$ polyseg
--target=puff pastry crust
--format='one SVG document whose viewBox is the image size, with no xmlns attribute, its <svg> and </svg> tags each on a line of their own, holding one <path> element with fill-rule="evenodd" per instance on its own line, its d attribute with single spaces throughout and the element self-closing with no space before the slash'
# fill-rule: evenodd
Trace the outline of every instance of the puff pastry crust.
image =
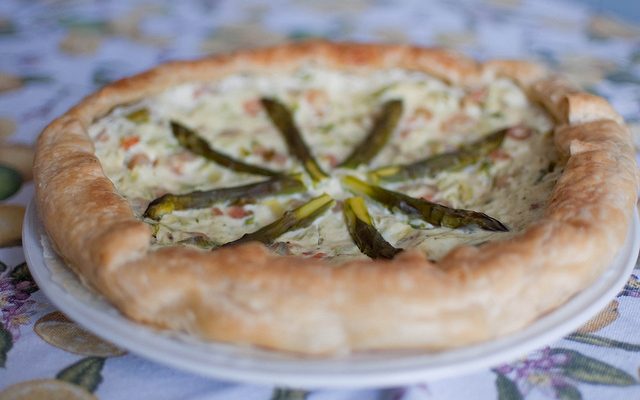
<svg viewBox="0 0 640 400">
<path fill-rule="evenodd" d="M 292 44 L 219 56 L 193 61 L 172 62 L 104 87 L 51 123 L 38 138 L 35 171 L 37 206 L 46 230 L 57 252 L 86 283 L 99 291 L 124 314 L 137 321 L 169 329 L 189 332 L 202 338 L 317 355 L 365 350 L 406 348 L 443 349 L 475 343 L 516 331 L 564 302 L 595 280 L 607 267 L 623 243 L 630 224 L 638 184 L 633 146 L 623 120 L 604 99 L 579 91 L 537 65 L 520 61 L 490 61 L 482 64 L 445 50 L 389 45 L 319 42 Z M 363 71 L 396 68 L 422 71 L 452 84 L 466 87 L 499 77 L 511 78 L 556 119 L 555 144 L 567 163 L 541 219 L 510 240 L 489 243 L 479 247 L 460 246 L 434 264 L 419 251 L 405 251 L 390 261 L 357 260 L 330 267 L 323 260 L 275 255 L 258 242 L 208 252 L 186 247 L 150 248 L 151 233 L 104 174 L 87 133 L 88 126 L 116 106 L 134 102 L 183 82 L 215 80 L 237 71 L 291 71 L 310 60 L 328 68 Z"/>
</svg>

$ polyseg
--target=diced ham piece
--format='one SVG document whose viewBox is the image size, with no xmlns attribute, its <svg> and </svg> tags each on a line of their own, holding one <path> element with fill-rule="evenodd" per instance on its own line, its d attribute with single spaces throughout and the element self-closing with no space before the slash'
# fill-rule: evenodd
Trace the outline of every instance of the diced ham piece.
<svg viewBox="0 0 640 400">
<path fill-rule="evenodd" d="M 462 112 L 457 112 L 442 122 L 441 127 L 442 131 L 446 133 L 453 133 L 468 132 L 474 127 L 476 123 L 476 119 Z"/>
<path fill-rule="evenodd" d="M 121 139 L 120 145 L 124 150 L 128 150 L 140 142 L 140 138 L 139 137 L 134 135 L 135 136 L 129 136 Z"/>
<path fill-rule="evenodd" d="M 489 154 L 490 158 L 495 161 L 502 160 L 508 160 L 512 158 L 508 153 L 501 149 L 497 149 L 493 151 Z"/>
<path fill-rule="evenodd" d="M 190 152 L 186 151 L 183 151 L 172 155 L 168 158 L 167 163 L 172 172 L 178 175 L 182 175 L 184 172 L 184 167 L 186 163 L 195 160 L 197 156 Z"/>
<path fill-rule="evenodd" d="M 106 129 L 102 129 L 96 137 L 95 141 L 96 140 L 98 142 L 105 142 L 109 140 L 109 134 L 108 134 Z"/>
<path fill-rule="evenodd" d="M 433 113 L 427 108 L 423 107 L 418 107 L 414 112 L 407 120 L 405 125 L 407 126 L 400 131 L 400 137 L 404 138 L 408 137 L 417 128 L 425 126 L 433 117 Z"/>
<path fill-rule="evenodd" d="M 480 104 L 486 99 L 488 92 L 486 87 L 479 88 L 473 89 L 467 93 L 465 95 L 461 100 L 461 106 L 464 107 L 471 105 L 475 105 Z"/>
<path fill-rule="evenodd" d="M 256 99 L 251 99 L 244 102 L 243 104 L 243 108 L 246 113 L 252 117 L 254 117 L 258 115 L 261 111 L 262 110 L 262 106 L 259 99 L 255 98 Z"/>
<path fill-rule="evenodd" d="M 150 165 L 151 161 L 149 157 L 144 153 L 135 153 L 129 160 L 127 164 L 127 168 L 130 169 L 140 166 Z"/>
<path fill-rule="evenodd" d="M 515 140 L 525 140 L 529 138 L 533 133 L 532 129 L 528 127 L 522 125 L 518 125 L 513 127 L 512 127 L 507 130 L 507 136 Z"/>
<path fill-rule="evenodd" d="M 418 107 L 420 108 L 417 108 L 409 119 L 409 123 L 413 123 L 419 120 L 428 121 L 432 119 L 433 115 L 433 114 L 428 108 L 422 107 Z"/>
<path fill-rule="evenodd" d="M 314 106 L 322 106 L 328 102 L 328 97 L 325 91 L 318 89 L 310 89 L 305 92 L 304 96 L 307 102 Z"/>
<path fill-rule="evenodd" d="M 318 89 L 308 89 L 304 94 L 304 98 L 311 106 L 315 112 L 317 116 L 323 116 L 326 109 L 326 106 L 329 102 L 329 98 L 325 91 Z"/>
<path fill-rule="evenodd" d="M 274 149 L 264 147 L 260 145 L 252 147 L 252 151 L 259 156 L 266 162 L 272 162 L 278 165 L 284 165 L 288 158 L 287 156 L 274 150 Z"/>
<path fill-rule="evenodd" d="M 201 85 L 194 90 L 193 95 L 193 99 L 197 99 L 203 96 L 204 95 L 212 92 L 211 87 L 205 84 L 206 85 Z"/>
<path fill-rule="evenodd" d="M 325 158 L 328 164 L 332 167 L 334 167 L 338 165 L 338 161 L 337 157 L 333 154 L 327 154 L 322 157 Z"/>
<path fill-rule="evenodd" d="M 323 252 L 308 251 L 304 251 L 302 254 L 305 256 L 312 258 L 321 259 L 326 258 L 327 256 L 327 254 Z"/>
<path fill-rule="evenodd" d="M 246 217 L 252 214 L 252 212 L 243 208 L 244 207 L 238 206 L 232 206 L 227 209 L 227 215 L 235 219 L 241 219 Z"/>
</svg>

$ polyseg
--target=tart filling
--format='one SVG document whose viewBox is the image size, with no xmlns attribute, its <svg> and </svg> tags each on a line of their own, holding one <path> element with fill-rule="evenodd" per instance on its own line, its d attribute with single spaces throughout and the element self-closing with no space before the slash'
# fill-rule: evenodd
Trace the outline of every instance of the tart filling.
<svg viewBox="0 0 640 400">
<path fill-rule="evenodd" d="M 445 50 L 371 44 L 309 42 L 171 63 L 106 86 L 51 123 L 39 138 L 33 169 L 38 209 L 55 249 L 86 282 L 95 287 L 124 314 L 137 321 L 214 340 L 319 355 L 363 350 L 417 348 L 434 350 L 463 346 L 515 332 L 561 304 L 601 277 L 624 241 L 637 197 L 637 171 L 631 137 L 621 118 L 604 99 L 578 90 L 538 65 L 516 60 L 492 60 L 480 64 Z M 553 122 L 537 105 L 553 116 Z"/>
<path fill-rule="evenodd" d="M 89 133 L 106 174 L 140 218 L 151 201 L 167 193 L 180 194 L 261 182 L 268 178 L 254 174 L 237 172 L 185 149 L 172 132 L 172 121 L 191 129 L 214 148 L 235 159 L 274 171 L 301 174 L 307 190 L 241 201 L 222 201 L 212 206 L 169 212 L 156 220 L 144 219 L 155 227 L 154 246 L 166 246 L 178 243 L 211 248 L 231 242 L 276 220 L 287 211 L 324 192 L 339 203 L 306 227 L 285 232 L 269 244 L 275 252 L 342 261 L 346 259 L 366 257 L 354 242 L 343 216 L 343 201 L 355 194 L 343 185 L 345 176 L 357 177 L 407 195 L 451 207 L 482 212 L 500 221 L 509 228 L 508 232 L 488 231 L 472 225 L 458 229 L 434 226 L 422 219 L 393 210 L 368 199 L 366 205 L 374 225 L 387 242 L 400 249 L 419 248 L 435 261 L 459 244 L 477 244 L 509 237 L 520 232 L 539 217 L 562 169 L 552 138 L 553 121 L 542 108 L 532 103 L 514 82 L 504 77 L 468 90 L 449 85 L 424 73 L 397 69 L 363 74 L 305 66 L 290 74 L 237 73 L 215 82 L 183 84 L 140 102 L 115 109 L 90 127 Z M 405 165 L 467 146 L 472 148 L 497 131 L 507 130 L 499 145 L 465 165 L 453 165 L 431 173 L 387 182 L 376 182 L 376 172 L 389 165 Z M 270 119 L 260 99 L 265 97 L 278 99 L 289 109 L 304 141 L 328 178 L 314 182 L 306 175 L 301 163 L 289 154 L 286 141 Z M 402 101 L 402 112 L 387 141 L 371 160 L 354 168 L 344 168 L 341 163 L 365 138 L 385 102 Z"/>
</svg>

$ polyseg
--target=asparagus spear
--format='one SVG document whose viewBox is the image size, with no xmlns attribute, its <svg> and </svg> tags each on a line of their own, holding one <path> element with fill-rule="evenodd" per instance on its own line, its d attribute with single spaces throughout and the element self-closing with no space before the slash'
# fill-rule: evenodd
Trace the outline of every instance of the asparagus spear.
<svg viewBox="0 0 640 400">
<path fill-rule="evenodd" d="M 132 112 L 131 112 L 125 116 L 125 118 L 134 123 L 138 124 L 142 124 L 148 122 L 149 122 L 150 117 L 150 113 L 149 109 L 145 107 Z"/>
<path fill-rule="evenodd" d="M 373 182 L 384 181 L 394 181 L 414 179 L 435 174 L 445 170 L 457 170 L 475 163 L 493 151 L 501 146 L 508 129 L 503 129 L 492 133 L 474 142 L 461 146 L 458 150 L 450 152 L 435 155 L 419 161 L 404 165 L 392 165 L 379 168 L 369 172 L 369 177 Z"/>
<path fill-rule="evenodd" d="M 312 155 L 309 149 L 303 139 L 300 132 L 296 126 L 291 114 L 285 105 L 274 99 L 270 98 L 262 98 L 261 102 L 272 122 L 284 137 L 290 152 L 299 160 L 314 182 L 317 182 L 329 176 L 322 169 Z"/>
<path fill-rule="evenodd" d="M 279 194 L 286 194 L 304 191 L 306 188 L 299 175 L 291 176 L 277 176 L 264 181 L 237 186 L 203 191 L 196 191 L 180 195 L 166 194 L 154 200 L 150 203 L 143 216 L 151 219 L 158 220 L 165 214 L 178 210 L 203 208 L 208 207 L 218 202 L 230 200 L 237 200 L 269 196 Z"/>
<path fill-rule="evenodd" d="M 410 216 L 421 218 L 432 225 L 447 227 L 452 229 L 475 225 L 484 230 L 493 231 L 508 231 L 507 227 L 499 221 L 483 213 L 461 209 L 455 209 L 421 199 L 414 198 L 400 193 L 388 190 L 378 186 L 371 185 L 352 176 L 345 176 L 342 181 L 345 186 L 354 193 L 361 195 L 365 195 L 378 202 L 384 205 L 389 209 L 397 209 Z"/>
<path fill-rule="evenodd" d="M 313 221 L 331 207 L 336 202 L 329 195 L 324 194 L 310 200 L 299 207 L 286 211 L 280 218 L 269 224 L 253 232 L 245 234 L 240 238 L 227 244 L 230 245 L 252 241 L 258 241 L 266 244 L 270 243 L 286 232 L 295 230 L 309 226 Z"/>
<path fill-rule="evenodd" d="M 379 258 L 392 259 L 401 249 L 396 248 L 386 241 L 376 229 L 368 212 L 363 197 L 353 197 L 345 200 L 343 211 L 348 230 L 353 240 L 357 246 L 363 253 L 371 258 Z"/>
<path fill-rule="evenodd" d="M 199 235 L 197 236 L 193 236 L 182 240 L 177 243 L 179 244 L 190 245 L 198 247 L 202 249 L 214 249 L 220 246 L 219 244 L 211 240 L 207 237 L 203 235 Z"/>
<path fill-rule="evenodd" d="M 217 151 L 210 147 L 207 141 L 202 138 L 194 131 L 175 121 L 170 121 L 171 128 L 174 135 L 182 146 L 194 153 L 204 157 L 220 165 L 235 171 L 266 176 L 276 176 L 282 173 L 275 171 L 266 168 L 248 164 Z"/>
<path fill-rule="evenodd" d="M 384 103 L 380 114 L 367 135 L 364 139 L 338 167 L 345 168 L 356 168 L 361 164 L 366 163 L 373 159 L 380 151 L 388 141 L 396 126 L 402 113 L 403 105 L 402 100 L 391 100 Z"/>
</svg>

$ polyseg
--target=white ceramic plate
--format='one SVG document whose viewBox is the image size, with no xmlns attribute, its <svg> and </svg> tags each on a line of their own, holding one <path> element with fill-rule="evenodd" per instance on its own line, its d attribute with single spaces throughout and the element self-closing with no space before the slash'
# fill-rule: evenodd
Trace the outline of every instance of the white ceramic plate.
<svg viewBox="0 0 640 400">
<path fill-rule="evenodd" d="M 477 345 L 435 353 L 416 351 L 362 353 L 339 358 L 313 359 L 284 353 L 218 343 L 205 343 L 183 336 L 168 334 L 128 320 L 96 293 L 85 288 L 74 274 L 54 255 L 42 237 L 43 230 L 33 201 L 26 212 L 23 234 L 23 243 L 26 259 L 36 283 L 54 305 L 78 323 L 103 338 L 144 357 L 171 366 L 211 377 L 246 382 L 309 388 L 326 387 L 382 387 L 448 377 L 507 362 L 554 341 L 573 331 L 606 306 L 625 284 L 635 264 L 640 244 L 640 224 L 636 212 L 625 244 L 610 267 L 597 282 L 577 295 L 565 304 L 518 333 Z"/>
</svg>

